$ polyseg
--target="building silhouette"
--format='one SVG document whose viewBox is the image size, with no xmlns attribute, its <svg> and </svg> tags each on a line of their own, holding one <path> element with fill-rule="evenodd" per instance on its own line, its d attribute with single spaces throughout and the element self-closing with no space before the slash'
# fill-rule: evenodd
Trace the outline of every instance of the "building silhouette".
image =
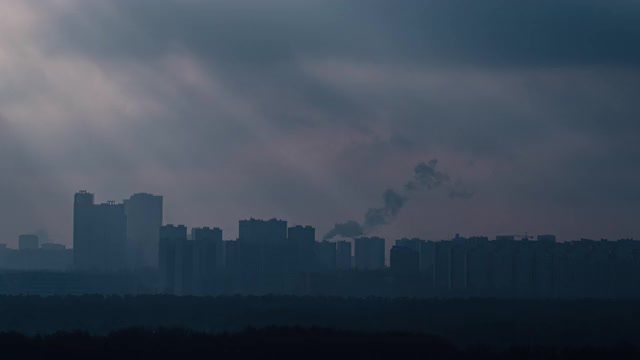
<svg viewBox="0 0 640 360">
<path fill-rule="evenodd" d="M 240 293 L 242 289 L 241 282 L 242 267 L 241 266 L 241 251 L 240 242 L 236 240 L 224 240 L 225 262 L 225 282 L 223 285 L 226 292 L 234 294 Z"/>
<path fill-rule="evenodd" d="M 39 238 L 35 235 L 20 235 L 18 241 L 19 246 L 17 250 L 6 247 L 6 245 L 0 245 L 0 270 L 37 271 L 66 271 L 70 270 L 73 264 L 73 251 L 67 248 L 62 244 L 46 243 L 39 245 Z"/>
<path fill-rule="evenodd" d="M 39 237 L 36 235 L 30 234 L 26 234 L 24 235 L 20 235 L 18 241 L 19 250 L 35 250 L 39 248 Z"/>
<path fill-rule="evenodd" d="M 394 245 L 390 251 L 390 268 L 393 273 L 397 275 L 415 275 L 419 274 L 420 268 L 420 257 L 419 252 L 409 247 Z"/>
<path fill-rule="evenodd" d="M 221 291 L 220 284 L 221 274 L 224 268 L 224 246 L 221 228 L 214 228 L 204 227 L 202 228 L 196 228 L 192 229 L 192 240 L 194 248 L 193 261 L 194 292 L 201 294 L 212 294 Z"/>
<path fill-rule="evenodd" d="M 290 271 L 299 272 L 312 271 L 314 266 L 315 246 L 315 228 L 310 226 L 298 226 L 288 228 L 288 234 L 287 239 L 289 244 L 287 248 L 292 251 L 290 263 Z"/>
<path fill-rule="evenodd" d="M 337 252 L 336 243 L 327 241 L 317 242 L 315 247 L 316 267 L 316 271 L 323 272 L 334 272 L 337 268 L 336 264 L 337 256 Z"/>
<path fill-rule="evenodd" d="M 240 247 L 240 280 L 246 291 L 253 293 L 264 293 L 272 291 L 283 291 L 287 284 L 286 275 L 288 271 L 293 250 L 287 240 L 287 221 L 275 219 L 268 220 L 250 219 L 240 221 L 238 242 Z"/>
<path fill-rule="evenodd" d="M 554 243 L 556 242 L 556 236 L 554 235 L 538 235 L 537 237 L 537 241 L 539 242 Z"/>
<path fill-rule="evenodd" d="M 184 253 L 183 245 L 187 240 L 187 226 L 170 224 L 162 226 L 159 230 L 158 268 L 162 279 L 162 288 L 165 293 L 175 293 L 182 287 L 183 279 L 183 260 L 178 258 Z"/>
<path fill-rule="evenodd" d="M 74 196 L 74 231 L 73 235 L 74 255 L 74 265 L 78 270 L 87 271 L 99 271 L 103 272 L 116 271 L 125 268 L 127 231 L 127 218 L 125 213 L 124 204 L 118 204 L 111 202 L 100 204 L 94 204 L 94 195 L 85 191 L 81 191 Z"/>
<path fill-rule="evenodd" d="M 355 239 L 355 268 L 359 270 L 380 270 L 385 268 L 385 239 L 377 237 L 361 237 Z"/>
<path fill-rule="evenodd" d="M 133 195 L 128 199 L 123 201 L 127 218 L 127 263 L 129 267 L 133 269 L 157 267 L 159 230 L 162 225 L 163 219 L 163 197 L 144 193 L 138 193 Z"/>
<path fill-rule="evenodd" d="M 379 237 L 365 237 L 336 241 L 317 241 L 313 226 L 288 226 L 286 221 L 277 219 L 265 220 L 256 219 L 240 220 L 237 240 L 224 240 L 222 229 L 211 227 L 192 228 L 189 237 L 187 226 L 162 225 L 162 197 L 146 194 L 136 194 L 121 204 L 112 203 L 95 204 L 93 194 L 81 190 L 74 198 L 74 253 L 59 244 L 39 244 L 38 237 L 24 235 L 19 238 L 19 251 L 0 245 L 0 269 L 33 270 L 65 270 L 73 257 L 74 269 L 87 274 L 117 272 L 129 264 L 129 270 L 157 267 L 159 279 L 156 290 L 177 295 L 256 294 L 292 294 L 346 296 L 412 296 L 529 298 L 640 297 L 640 241 L 625 239 L 615 241 L 582 239 L 578 241 L 558 242 L 555 236 L 546 234 L 536 236 L 500 235 L 493 240 L 483 236 L 465 238 L 458 235 L 449 240 L 398 239 L 387 254 L 384 239 Z M 150 261 L 149 254 L 155 254 L 156 261 Z M 55 287 L 54 282 L 46 285 L 50 289 Z M 389 268 L 384 263 L 388 254 Z"/>
<path fill-rule="evenodd" d="M 94 194 L 84 191 L 80 191 L 74 195 L 73 224 L 73 238 L 74 260 L 74 265 L 77 270 L 87 270 L 91 268 L 94 255 L 93 245 L 94 241 L 92 238 L 94 212 L 93 214 L 94 202 Z"/>
<path fill-rule="evenodd" d="M 336 266 L 337 270 L 348 270 L 352 269 L 352 246 L 351 242 L 345 240 L 341 240 L 336 243 Z"/>
</svg>

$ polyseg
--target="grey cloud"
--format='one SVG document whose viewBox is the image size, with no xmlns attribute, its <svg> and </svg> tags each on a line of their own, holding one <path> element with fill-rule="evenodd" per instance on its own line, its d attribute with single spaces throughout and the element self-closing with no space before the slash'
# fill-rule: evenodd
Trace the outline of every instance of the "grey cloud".
<svg viewBox="0 0 640 360">
<path fill-rule="evenodd" d="M 233 2 L 193 0 L 189 1 L 108 0 L 99 3 L 75 2 L 71 9 L 50 22 L 46 43 L 52 52 L 77 53 L 104 61 L 111 59 L 144 62 L 175 53 L 191 54 L 215 73 L 226 89 L 246 97 L 275 127 L 312 126 L 334 122 L 371 132 L 376 116 L 374 106 L 385 106 L 409 131 L 401 135 L 415 143 L 420 131 L 442 132 L 448 144 L 479 152 L 500 152 L 502 143 L 516 147 L 521 132 L 529 138 L 546 135 L 545 119 L 519 119 L 522 110 L 503 103 L 504 99 L 483 99 L 479 93 L 477 103 L 454 107 L 429 94 L 387 91 L 380 105 L 373 99 L 362 101 L 343 89 L 334 88 L 301 72 L 299 62 L 305 60 L 348 59 L 357 64 L 365 62 L 396 70 L 408 64 L 416 70 L 445 68 L 451 74 L 462 70 L 488 68 L 488 78 L 477 81 L 506 81 L 535 96 L 563 92 L 545 101 L 560 102 L 561 109 L 571 107 L 571 91 L 563 88 L 573 82 L 560 70 L 557 84 L 539 80 L 536 73 L 519 73 L 511 67 L 562 68 L 588 66 L 610 66 L 626 68 L 640 64 L 640 48 L 632 45 L 640 36 L 640 28 L 635 20 L 640 17 L 640 5 L 634 2 L 586 0 L 513 2 L 508 0 L 470 1 L 397 1 L 392 5 L 385 1 L 304 1 L 280 0 L 268 3 L 252 0 Z M 482 136 L 497 128 L 508 134 L 495 141 L 482 141 Z M 202 112 L 206 104 L 182 107 Z M 400 104 L 398 99 L 415 99 L 408 104 Z M 491 79 L 493 71 L 506 78 Z M 297 111 L 288 110 L 292 103 L 299 107 Z M 447 122 L 439 129 L 431 124 Z M 309 116 L 308 112 L 314 112 L 320 116 Z M 575 103 L 584 104 L 580 97 Z"/>
<path fill-rule="evenodd" d="M 52 42 L 72 51 L 77 49 L 105 57 L 156 57 L 168 53 L 183 50 L 229 65 L 237 64 L 262 67 L 284 61 L 290 61 L 300 55 L 307 55 L 331 53 L 332 49 L 355 49 L 375 46 L 376 40 L 353 25 L 353 18 L 358 15 L 357 9 L 340 1 L 326 1 L 321 5 L 315 2 L 283 0 L 275 1 L 268 4 L 260 1 L 187 1 L 171 0 L 160 2 L 149 0 L 134 1 L 111 0 L 96 4 L 88 4 L 79 1 L 76 8 L 61 17 L 54 25 L 57 31 L 52 34 Z"/>
<path fill-rule="evenodd" d="M 640 36 L 640 27 L 636 24 L 640 13 L 640 3 L 627 1 L 569 0 L 560 2 L 551 0 L 535 1 L 520 1 L 498 0 L 482 1 L 462 0 L 450 1 L 398 2 L 388 8 L 389 16 L 408 25 L 404 28 L 416 35 L 404 37 L 407 48 L 414 48 L 417 56 L 433 52 L 441 54 L 442 61 L 504 66 L 523 65 L 544 66 L 604 64 L 636 65 L 640 63 L 640 50 L 631 46 Z"/>
<path fill-rule="evenodd" d="M 20 233 L 32 232 L 38 226 L 50 226 L 58 228 L 56 222 L 48 211 L 60 212 L 60 205 L 59 190 L 63 187 L 49 171 L 50 167 L 32 154 L 29 149 L 29 143 L 14 131 L 13 127 L 9 120 L 0 113 L 0 174 L 0 210 L 2 226 L 0 228 L 0 243 L 14 243 Z"/>
<path fill-rule="evenodd" d="M 262 67 L 266 64 L 291 60 L 299 56 L 319 57 L 326 56 L 365 57 L 410 62 L 430 60 L 444 64 L 463 63 L 508 66 L 527 65 L 539 66 L 585 64 L 640 64 L 640 49 L 633 45 L 640 36 L 637 20 L 640 15 L 640 3 L 629 1 L 570 0 L 560 2 L 551 0 L 533 1 L 488 0 L 426 1 L 399 0 L 392 3 L 378 0 L 325 1 L 321 2 L 281 0 L 265 3 L 261 1 L 195 1 L 109 0 L 98 3 L 78 2 L 61 22 L 65 31 L 56 35 L 55 43 L 96 53 L 102 56 L 152 56 L 182 48 L 229 63 L 253 64 Z"/>
<path fill-rule="evenodd" d="M 471 191 L 467 189 L 450 189 L 448 195 L 449 197 L 454 199 L 457 198 L 464 199 L 468 199 L 474 196 L 474 192 Z"/>
<path fill-rule="evenodd" d="M 0 165 L 46 180 L 56 173 L 68 187 L 87 182 L 114 195 L 156 184 L 166 195 L 197 200 L 206 192 L 213 205 L 187 203 L 173 212 L 179 220 L 215 211 L 223 213 L 237 204 L 240 215 L 252 207 L 244 188 L 251 188 L 251 197 L 264 199 L 260 209 L 281 208 L 283 213 L 297 215 L 311 203 L 320 224 L 329 225 L 329 217 L 351 218 L 349 210 L 367 207 L 383 188 L 396 181 L 407 185 L 364 214 L 362 221 L 345 223 L 337 233 L 359 235 L 374 224 L 391 223 L 419 189 L 437 189 L 451 199 L 469 199 L 464 203 L 487 201 L 511 216 L 523 203 L 572 210 L 579 205 L 597 208 L 612 214 L 622 214 L 621 205 L 636 212 L 639 153 L 635 149 L 639 132 L 640 48 L 634 45 L 640 37 L 640 4 L 632 1 L 571 0 L 564 1 L 460 0 L 448 1 L 314 0 L 239 1 L 69 0 L 66 7 L 42 15 L 42 30 L 25 37 L 30 51 L 0 50 L 5 56 L 21 57 L 6 68 L 0 68 L 0 82 L 11 85 L 0 90 L 0 106 L 3 110 L 23 99 L 47 99 L 44 105 L 26 103 L 21 106 L 34 109 L 23 128 L 45 128 L 50 109 L 80 94 L 91 95 L 67 106 L 72 110 L 90 100 L 99 105 L 110 92 L 94 92 L 93 84 L 106 80 L 115 81 L 114 92 L 137 104 L 151 102 L 153 110 L 129 115 L 118 110 L 131 105 L 125 102 L 56 114 L 67 120 L 47 135 L 12 141 L 10 126 L 0 126 Z M 441 160 L 458 159 L 457 164 L 472 161 L 480 166 L 469 190 L 446 175 L 435 162 L 419 164 L 410 180 L 389 169 L 397 163 L 412 164 L 426 154 L 436 154 Z M 17 203 L 38 203 L 34 194 L 17 199 L 18 190 L 42 187 L 16 179 L 5 180 L 5 212 Z M 333 216 L 335 201 L 325 194 L 347 195 L 350 209 Z M 427 209 L 461 202 L 434 199 L 432 204 L 411 200 L 409 206 Z M 43 57 L 24 69 L 22 55 L 34 52 L 43 51 Z M 55 184 L 49 189 L 60 199 L 70 199 L 70 190 Z M 171 65 L 175 59 L 195 63 L 198 71 Z M 218 192 L 215 176 L 225 177 L 228 188 Z M 309 71 L 309 64 L 329 64 L 323 72 Z M 82 81 L 63 81 L 77 69 Z M 38 72 L 50 63 L 71 65 Z M 51 93 L 67 88 L 73 91 L 66 97 Z M 145 175 L 150 165 L 163 176 Z M 41 86 L 44 81 L 58 81 L 58 87 Z M 240 186 L 233 176 L 249 179 Z M 62 238 L 59 228 L 51 230 L 53 236 Z M 32 7 L 42 9 L 40 1 L 31 1 Z M 417 229 L 430 230 L 426 225 L 415 224 Z M 306 147 L 310 141 L 325 146 Z"/>
</svg>

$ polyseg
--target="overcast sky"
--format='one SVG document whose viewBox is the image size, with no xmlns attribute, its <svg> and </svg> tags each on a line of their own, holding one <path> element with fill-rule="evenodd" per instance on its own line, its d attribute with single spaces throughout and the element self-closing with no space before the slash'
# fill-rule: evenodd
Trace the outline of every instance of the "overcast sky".
<svg viewBox="0 0 640 360">
<path fill-rule="evenodd" d="M 381 206 L 385 189 L 403 189 L 418 163 L 438 159 L 438 168 L 472 196 L 450 197 L 442 188 L 415 192 L 393 221 L 371 232 L 388 237 L 415 236 L 431 239 L 450 238 L 453 234 L 474 235 L 555 233 L 562 239 L 640 236 L 640 2 L 629 0 L 480 1 L 264 0 L 0 0 L 0 241 L 14 245 L 18 234 L 46 228 L 52 239 L 71 245 L 73 192 L 84 189 L 95 193 L 98 201 L 121 200 L 138 191 L 165 195 L 165 222 L 223 227 L 225 238 L 236 238 L 238 218 L 279 216 L 294 224 L 316 224 L 320 238 L 335 222 L 362 221 L 367 209 Z"/>
</svg>

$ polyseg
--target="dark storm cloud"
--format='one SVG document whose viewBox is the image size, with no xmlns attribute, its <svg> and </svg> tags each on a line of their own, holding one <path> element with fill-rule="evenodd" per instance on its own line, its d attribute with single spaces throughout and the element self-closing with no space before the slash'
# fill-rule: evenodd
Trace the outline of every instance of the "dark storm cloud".
<svg viewBox="0 0 640 360">
<path fill-rule="evenodd" d="M 519 78 L 518 68 L 546 68 L 592 66 L 610 66 L 627 67 L 640 64 L 640 48 L 634 45 L 640 37 L 640 3 L 629 1 L 569 0 L 560 2 L 554 1 L 463 0 L 451 1 L 341 1 L 279 0 L 267 3 L 255 0 L 236 1 L 172 0 L 160 2 L 149 0 L 108 0 L 96 3 L 79 1 L 52 23 L 46 43 L 52 53 L 69 52 L 92 56 L 100 60 L 153 61 L 160 57 L 182 52 L 193 55 L 218 76 L 226 88 L 246 96 L 273 124 L 285 126 L 314 126 L 314 121 L 337 122 L 363 130 L 371 130 L 372 100 L 359 101 L 343 89 L 333 88 L 301 71 L 299 62 L 344 59 L 395 68 L 405 66 L 457 68 L 516 68 L 510 76 Z M 409 104 L 397 116 L 404 125 L 413 127 L 407 134 L 415 134 L 424 124 L 448 117 L 441 131 L 456 130 L 455 136 L 464 140 L 454 142 L 475 151 L 501 151 L 498 143 L 518 144 L 520 132 L 544 137 L 549 130 L 537 124 L 546 120 L 514 121 L 515 114 L 498 101 L 494 104 L 481 104 L 485 109 L 476 116 L 488 133 L 499 126 L 505 135 L 498 141 L 479 141 L 476 128 L 465 126 L 472 121 L 437 99 L 428 100 L 423 97 Z M 318 120 L 288 110 L 283 102 L 296 102 L 325 115 Z M 208 118 L 197 113 L 207 106 L 184 106 L 185 110 L 197 112 L 188 119 Z M 573 91 L 568 91 L 553 99 L 566 107 Z M 419 95 L 399 91 L 395 96 L 409 98 Z M 546 88 L 540 91 L 530 89 L 535 95 L 549 92 Z M 546 87 L 563 86 L 560 84 L 542 84 Z"/>
<path fill-rule="evenodd" d="M 485 1 L 456 0 L 452 1 L 400 1 L 386 6 L 387 16 L 402 31 L 401 42 L 413 55 L 428 56 L 435 51 L 443 60 L 481 65 L 538 65 L 543 66 L 610 63 L 627 65 L 640 63 L 640 49 L 632 45 L 640 36 L 640 27 L 637 20 L 640 15 L 640 3 L 633 1 L 568 0 L 564 1 L 545 0 L 539 1 L 525 1 L 493 0 Z"/>
<path fill-rule="evenodd" d="M 549 0 L 535 1 L 486 0 L 422 1 L 404 0 L 391 2 L 375 0 L 327 1 L 303 1 L 280 0 L 267 3 L 260 1 L 195 1 L 108 0 L 97 3 L 80 2 L 55 26 L 63 25 L 64 32 L 52 32 L 57 44 L 63 43 L 67 49 L 95 52 L 100 56 L 153 57 L 168 52 L 184 49 L 229 64 L 252 64 L 259 67 L 300 57 L 347 56 L 373 58 L 385 61 L 420 62 L 427 60 L 438 62 L 495 65 L 533 65 L 548 66 L 584 64 L 606 64 L 637 65 L 640 61 L 640 49 L 634 44 L 640 36 L 640 3 L 633 1 L 567 0 L 558 2 Z"/>
<path fill-rule="evenodd" d="M 367 29 L 360 29 L 352 23 L 360 11 L 339 1 L 328 1 L 322 4 L 306 1 L 281 0 L 268 3 L 257 1 L 185 1 L 171 0 L 160 2 L 149 0 L 134 1 L 110 0 L 101 3 L 81 4 L 79 9 L 72 9 L 55 26 L 63 31 L 52 34 L 56 44 L 62 44 L 64 49 L 73 51 L 78 49 L 106 57 L 157 57 L 169 52 L 186 50 L 228 65 L 236 64 L 260 66 L 270 65 L 285 60 L 290 60 L 299 55 L 322 54 L 331 53 L 332 49 L 356 49 L 374 47 L 377 39 L 368 37 Z M 87 16 L 79 18 L 78 12 Z"/>
</svg>

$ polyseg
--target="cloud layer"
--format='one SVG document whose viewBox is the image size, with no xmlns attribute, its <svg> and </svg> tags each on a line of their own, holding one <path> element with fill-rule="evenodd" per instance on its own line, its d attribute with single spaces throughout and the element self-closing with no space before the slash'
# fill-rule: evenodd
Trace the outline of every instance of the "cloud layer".
<svg viewBox="0 0 640 360">
<path fill-rule="evenodd" d="M 281 216 L 294 223 L 318 225 L 321 234 L 343 219 L 360 218 L 362 209 L 375 208 L 384 189 L 416 185 L 405 180 L 418 162 L 437 157 L 446 168 L 448 192 L 422 192 L 405 205 L 397 222 L 379 228 L 380 235 L 442 238 L 456 232 L 475 234 L 554 232 L 564 238 L 640 236 L 640 229 L 634 216 L 640 209 L 640 152 L 636 143 L 640 129 L 640 47 L 640 5 L 631 1 L 568 0 L 564 1 L 430 1 L 326 0 L 159 1 L 0 0 L 0 168 L 4 173 L 0 191 L 0 242 L 14 243 L 17 234 L 46 228 L 54 240 L 70 243 L 72 193 L 80 188 L 95 191 L 100 200 L 120 199 L 140 190 L 166 195 L 166 222 L 222 226 L 230 238 L 236 235 L 237 218 Z M 432 182 L 436 174 L 424 173 Z M 449 201 L 454 196 L 467 201 Z"/>
</svg>

